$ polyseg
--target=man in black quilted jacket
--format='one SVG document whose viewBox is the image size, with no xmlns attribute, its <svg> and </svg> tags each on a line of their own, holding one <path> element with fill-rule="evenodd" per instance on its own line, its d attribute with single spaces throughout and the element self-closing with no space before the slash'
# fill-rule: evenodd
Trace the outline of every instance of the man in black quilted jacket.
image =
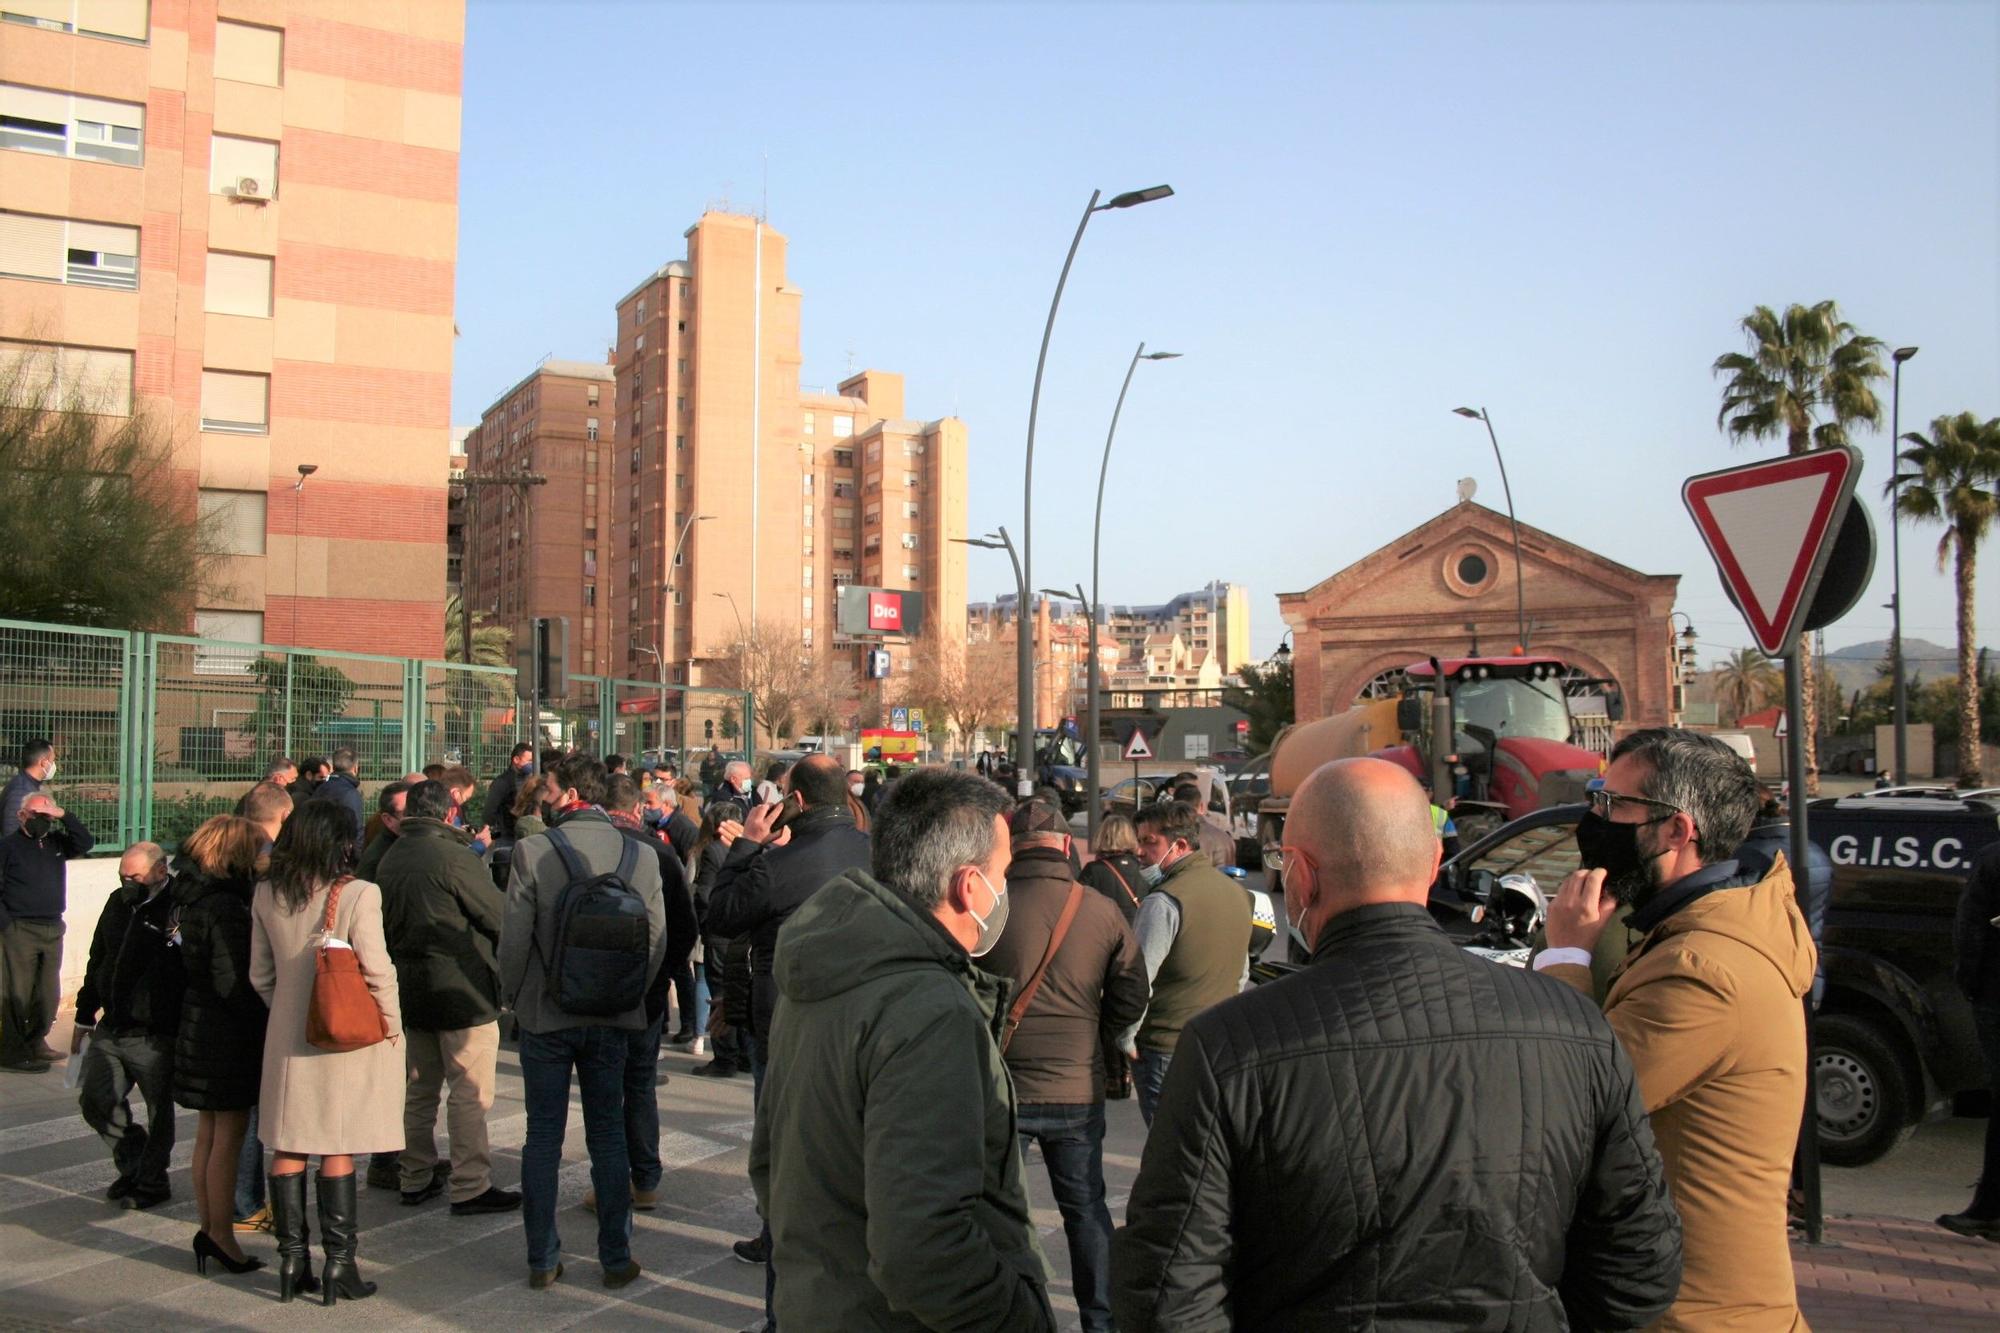
<svg viewBox="0 0 2000 1333">
<path fill-rule="evenodd" d="M 1429 917 L 1425 902 L 1442 853 L 1422 790 L 1400 767 L 1356 758 L 1322 766 L 1296 792 L 1285 827 L 1285 909 L 1315 952 L 1301 972 L 1214 1005 L 1184 1027 L 1113 1253 L 1113 1308 L 1121 1333 L 1248 1328 L 1643 1328 L 1670 1307 L 1680 1283 L 1681 1233 L 1629 1062 L 1594 1004 L 1530 971 L 1500 967 L 1458 950 Z"/>
</svg>

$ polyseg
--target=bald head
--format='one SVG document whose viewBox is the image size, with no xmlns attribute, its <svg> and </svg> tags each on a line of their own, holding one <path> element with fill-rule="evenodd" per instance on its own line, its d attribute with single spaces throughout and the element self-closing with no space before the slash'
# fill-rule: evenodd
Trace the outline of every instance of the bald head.
<svg viewBox="0 0 2000 1333">
<path fill-rule="evenodd" d="M 1287 904 L 1309 942 L 1316 940 L 1320 925 L 1337 914 L 1363 905 L 1399 902 L 1425 904 L 1443 851 L 1432 824 L 1429 801 L 1416 781 L 1401 767 L 1375 758 L 1334 760 L 1311 773 L 1295 794 L 1285 820 L 1284 843 L 1309 858 L 1317 873 L 1293 875 L 1300 883 L 1284 885 L 1288 897 L 1298 891 L 1300 901 Z"/>
</svg>

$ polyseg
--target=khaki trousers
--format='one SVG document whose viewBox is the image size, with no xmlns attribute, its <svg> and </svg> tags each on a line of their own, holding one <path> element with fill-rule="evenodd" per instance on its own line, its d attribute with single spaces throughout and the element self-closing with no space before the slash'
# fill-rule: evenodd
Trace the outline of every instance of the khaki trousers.
<svg viewBox="0 0 2000 1333">
<path fill-rule="evenodd" d="M 451 1167 L 449 1201 L 459 1204 L 483 1194 L 491 1185 L 491 1153 L 486 1120 L 495 1096 L 499 1027 L 497 1020 L 471 1028 L 440 1031 L 405 1030 L 408 1076 L 405 1107 L 405 1147 L 399 1159 L 400 1187 L 406 1194 L 426 1187 L 438 1159 L 434 1136 L 440 1091 L 448 1086 L 445 1109 Z"/>
</svg>

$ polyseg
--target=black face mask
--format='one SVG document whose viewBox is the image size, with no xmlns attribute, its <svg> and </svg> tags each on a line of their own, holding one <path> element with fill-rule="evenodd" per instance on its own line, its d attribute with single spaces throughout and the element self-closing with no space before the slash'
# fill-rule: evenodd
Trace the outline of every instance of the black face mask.
<svg viewBox="0 0 2000 1333">
<path fill-rule="evenodd" d="M 56 821 L 53 817 L 38 813 L 27 817 L 22 822 L 22 827 L 29 838 L 37 840 L 45 838 L 55 827 Z"/>
<path fill-rule="evenodd" d="M 1583 868 L 1607 871 L 1604 888 L 1619 904 L 1630 905 L 1636 903 L 1656 887 L 1651 856 L 1639 848 L 1639 831 L 1673 818 L 1672 814 L 1639 823 L 1614 822 L 1587 810 L 1578 823 L 1575 838 Z"/>
<path fill-rule="evenodd" d="M 120 876 L 120 892 L 124 901 L 129 904 L 137 904 L 145 901 L 150 897 L 151 886 L 146 880 Z"/>
</svg>

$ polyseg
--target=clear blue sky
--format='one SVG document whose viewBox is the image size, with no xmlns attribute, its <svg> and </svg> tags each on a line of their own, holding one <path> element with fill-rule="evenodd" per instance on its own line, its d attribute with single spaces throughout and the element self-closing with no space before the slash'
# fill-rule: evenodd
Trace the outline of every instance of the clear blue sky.
<svg viewBox="0 0 2000 1333">
<path fill-rule="evenodd" d="M 1464 475 L 1499 509 L 1500 482 L 1482 429 L 1448 409 L 1484 403 L 1498 426 L 1521 519 L 1647 572 L 1682 574 L 1681 599 L 1710 653 L 1749 642 L 1677 498 L 1684 476 L 1748 460 L 1717 432 L 1713 357 L 1741 346 L 1735 323 L 1754 305 L 1836 299 L 1862 331 L 1923 350 L 1904 370 L 1903 429 L 1951 411 L 2000 416 L 2000 10 L 1986 3 L 1691 5 L 560 4 L 470 0 L 467 39 L 455 419 L 466 423 L 545 354 L 595 360 L 612 337 L 614 300 L 683 247 L 682 233 L 708 205 L 759 208 L 790 238 L 791 280 L 804 291 L 804 381 L 831 386 L 854 364 L 904 372 L 911 415 L 964 417 L 972 440 L 971 528 L 1020 525 L 1022 448 L 1037 342 L 1062 254 L 1087 196 L 1170 181 L 1178 197 L 1092 221 L 1055 330 L 1038 432 L 1034 581 L 1056 587 L 1087 579 L 1096 466 L 1120 376 L 1139 339 L 1186 359 L 1142 367 L 1119 430 L 1104 533 L 1107 600 L 1155 601 L 1219 576 L 1250 587 L 1257 647 L 1277 643 L 1276 592 L 1303 589 L 1443 510 Z M 1931 564 L 1936 527 L 1904 530 L 1905 634 L 1953 643 L 1952 585 Z M 1886 383 L 1883 431 L 1859 435 L 1883 547 L 1874 590 L 1828 637 L 1831 647 L 1888 635 Z M 1004 556 L 972 552 L 975 601 L 1012 587 Z M 1984 639 L 2000 638 L 2000 541 L 1979 600 Z"/>
</svg>

